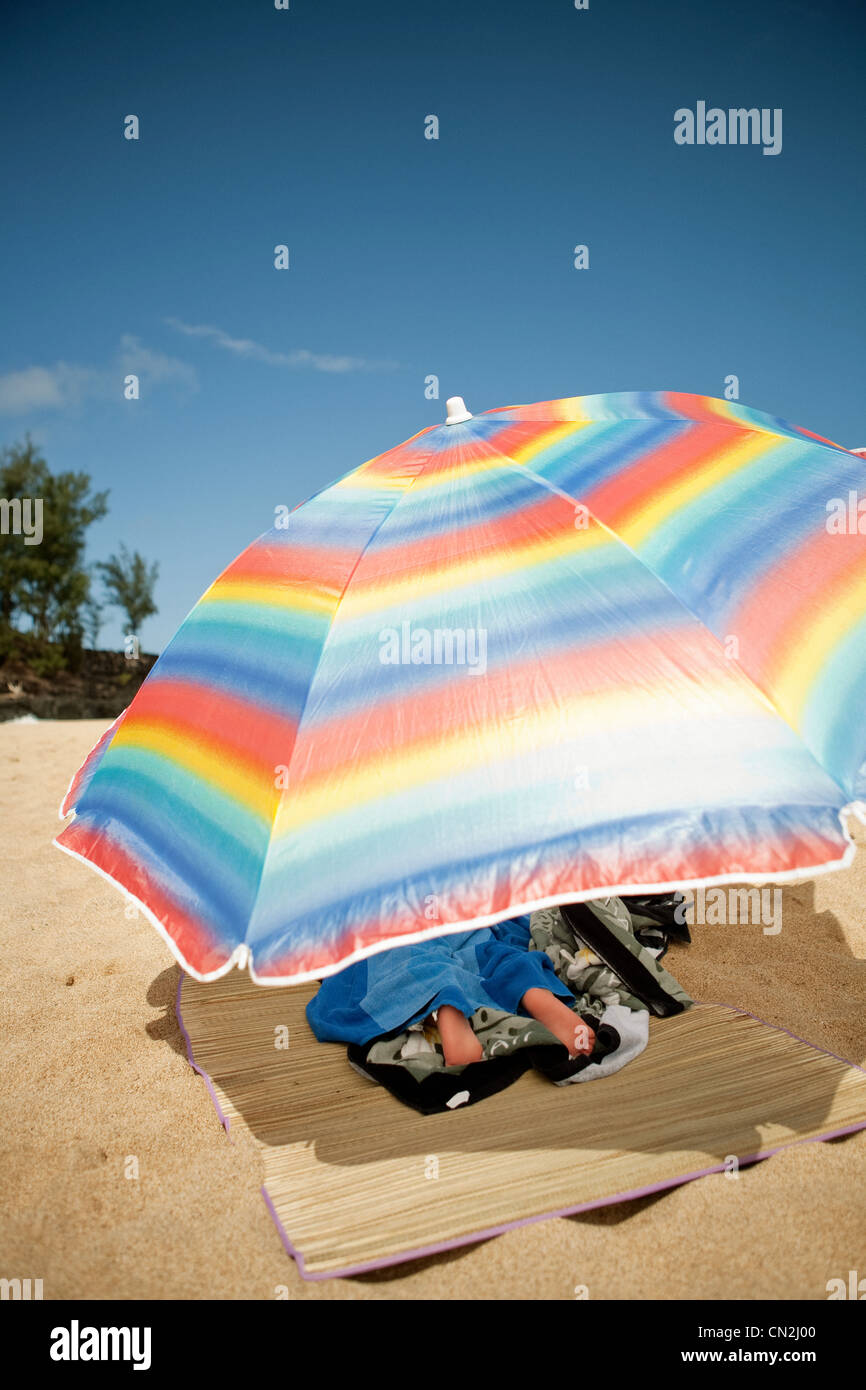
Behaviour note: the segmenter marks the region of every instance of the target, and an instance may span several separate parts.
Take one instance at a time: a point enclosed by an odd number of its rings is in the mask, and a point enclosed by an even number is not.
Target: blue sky
[[[461,393],[475,412],[523,401],[616,390],[671,389],[721,396],[728,373],[739,376],[741,400],[852,446],[866,444],[864,213],[866,8],[858,1],[592,0],[583,12],[571,0],[295,1],[283,12],[267,0],[4,3],[0,18],[0,108],[5,215],[0,233],[0,444],[32,434],[54,469],[85,469],[110,494],[110,516],[91,529],[88,560],[102,559],[122,542],[159,562],[158,615],[143,626],[144,648],[159,651],[212,578],[271,523],[276,504],[293,505],[365,459],[443,417],[445,397]],[[703,100],[710,106],[783,109],[783,150],[774,158],[754,146],[677,146],[673,112]],[[121,645],[121,617],[110,613],[99,642]],[[125,372],[141,375],[142,399],[123,400]],[[273,246],[289,245],[291,269],[273,269]],[[573,246],[589,245],[590,269],[573,269]],[[140,117],[140,140],[123,139],[123,118]],[[426,115],[439,116],[439,141],[423,138]],[[427,375],[439,376],[440,400],[424,399]]]

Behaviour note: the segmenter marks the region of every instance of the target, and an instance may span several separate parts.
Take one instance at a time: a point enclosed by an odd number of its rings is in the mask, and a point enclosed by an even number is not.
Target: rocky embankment
[[[137,660],[127,659],[122,652],[85,650],[80,655],[79,669],[54,671],[49,674],[40,674],[25,660],[11,658],[0,665],[0,722],[28,715],[41,719],[115,718],[130,702],[157,659],[155,655],[142,654]]]

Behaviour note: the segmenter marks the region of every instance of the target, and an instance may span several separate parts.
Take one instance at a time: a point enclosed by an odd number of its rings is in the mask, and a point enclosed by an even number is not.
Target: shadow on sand
[[[418,1115],[350,1069],[342,1046],[317,1043],[303,1012],[316,984],[267,990],[239,981],[241,993],[224,1006],[239,1037],[238,1053],[228,1065],[213,1067],[202,1049],[196,1057],[263,1145],[313,1145],[321,1163],[351,1167],[368,1161],[363,1134],[374,1136],[376,1158],[410,1158],[456,1148],[464,1154],[549,1149],[553,1166],[558,1152],[574,1148],[568,1134],[580,1133],[581,1147],[633,1150],[628,1112],[614,1114],[603,1136],[594,1138],[581,1127],[581,1109],[588,1087],[555,1088],[536,1073],[527,1073],[509,1089],[467,1110],[426,1117]],[[814,882],[784,889],[784,929],[776,936],[765,936],[760,927],[694,927],[691,947],[673,946],[664,964],[702,1002],[736,1006],[858,1065],[866,1056],[866,1012],[859,1003],[866,995],[866,962],[854,955],[836,914],[816,909]],[[838,1070],[815,1087],[808,1102],[791,1093],[769,1095],[748,1126],[739,1130],[734,1151],[746,1158],[769,1148],[765,1127],[789,1127],[799,1132],[826,1129],[840,1078]],[[187,1056],[187,1042],[175,1012],[180,971],[175,967],[163,971],[151,984],[147,1000],[163,1012],[147,1029],[152,1038]],[[664,1190],[572,1215],[569,1219],[592,1225],[618,1224],[667,1197]],[[429,1265],[460,1259],[467,1246],[352,1277],[366,1282],[383,1283]],[[551,1107],[569,1105],[575,1126],[539,1127],[539,1092],[548,1092]],[[731,1143],[703,1144],[707,1168],[725,1163],[732,1151]],[[315,1072],[315,1094],[328,1096],[326,1105],[309,1106],[309,1087],[300,1079]],[[650,1047],[664,1048],[666,1021],[653,1021]],[[688,1124],[672,1127],[673,1151],[688,1145]],[[291,1046],[282,1052],[274,1046],[274,1028],[287,1027]],[[367,1123],[360,1130],[356,1121],[361,1098]],[[285,1106],[274,1105],[274,1095],[285,1095]],[[802,1020],[815,1021],[810,1031]],[[527,1098],[532,1122],[527,1125]]]

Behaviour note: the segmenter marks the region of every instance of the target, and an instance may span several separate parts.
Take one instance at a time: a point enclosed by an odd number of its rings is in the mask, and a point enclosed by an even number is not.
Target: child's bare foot
[[[595,1033],[576,1013],[550,991],[541,987],[528,990],[520,1003],[531,1015],[546,1026],[568,1050],[569,1056],[573,1058],[581,1054],[589,1055],[593,1049],[595,1041]]]
[[[450,1066],[463,1065],[482,1060],[483,1056],[482,1045],[473,1031],[468,1019],[457,1009],[452,1006],[444,1005],[439,1008],[437,1021],[446,1064]]]

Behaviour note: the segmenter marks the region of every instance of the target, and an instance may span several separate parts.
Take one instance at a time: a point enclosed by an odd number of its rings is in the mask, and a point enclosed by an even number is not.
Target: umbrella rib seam
[[[742,423],[719,416],[705,419],[673,413],[662,416],[649,415],[619,416],[608,418],[580,420],[556,419],[545,416],[506,416],[501,422],[503,429],[509,424],[548,425],[552,427],[583,424],[611,424],[656,422],[661,423],[681,423],[690,428],[702,424],[716,424],[739,433],[758,434],[768,434],[783,440],[788,439],[805,444],[843,452],[853,457],[860,457],[853,451],[833,441],[807,433],[804,428],[779,418],[777,423],[782,426],[782,430]],[[487,421],[506,410],[532,408],[530,403],[518,406],[495,408],[489,411],[480,413],[473,418]]]
[[[582,506],[603,530],[616,541],[666,590],[682,609],[692,617],[711,637],[720,649],[724,647],[722,641],[705,622],[670,586],[622,537],[586,506],[564,490],[551,483],[526,465],[521,464],[504,454],[498,454],[499,458],[507,465],[532,478],[546,489],[566,499],[575,507]],[[787,719],[763,685],[749,674],[736,658],[724,659],[739,672],[742,679],[752,688],[760,692],[780,719],[787,725],[802,743],[812,760],[837,788],[848,805],[854,797],[819,760],[802,733]]]

